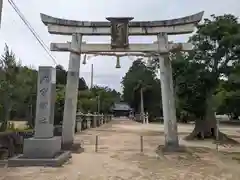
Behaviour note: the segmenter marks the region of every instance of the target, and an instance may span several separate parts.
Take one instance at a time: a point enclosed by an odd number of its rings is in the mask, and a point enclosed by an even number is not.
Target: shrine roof
[[[130,111],[133,109],[126,103],[120,102],[122,103],[115,103],[112,109],[112,110],[119,111]]]

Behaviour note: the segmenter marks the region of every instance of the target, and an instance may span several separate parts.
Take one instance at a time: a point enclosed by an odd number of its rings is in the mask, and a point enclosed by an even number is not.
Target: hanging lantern
[[[115,56],[117,57],[116,66],[115,68],[121,68],[120,63],[120,57],[119,56]]]
[[[82,64],[84,64],[85,66],[86,62],[87,57],[85,53]]]

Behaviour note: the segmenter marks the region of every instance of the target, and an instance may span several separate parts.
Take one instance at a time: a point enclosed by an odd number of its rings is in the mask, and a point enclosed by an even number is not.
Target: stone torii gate
[[[51,43],[51,51],[66,51],[70,53],[66,90],[64,110],[63,125],[62,144],[71,145],[74,139],[74,130],[76,117],[77,103],[77,93],[81,54],[88,54],[102,52],[127,52],[132,53],[136,52],[157,54],[160,62],[162,97],[164,121],[165,143],[166,148],[179,147],[177,128],[176,113],[173,86],[171,63],[167,55],[172,51],[188,51],[192,49],[192,45],[188,43],[168,43],[168,35],[186,34],[194,32],[195,26],[202,20],[203,12],[198,12],[200,13],[176,19],[157,21],[131,21],[133,17],[113,17],[105,18],[109,21],[78,21],[55,18],[41,13],[41,20],[48,28],[48,32],[51,34],[72,36],[72,41],[64,43]],[[94,36],[108,35],[111,36],[111,44],[89,44],[82,42],[83,35]],[[128,36],[147,36],[149,35],[153,35],[157,36],[157,42],[150,44],[129,44]]]

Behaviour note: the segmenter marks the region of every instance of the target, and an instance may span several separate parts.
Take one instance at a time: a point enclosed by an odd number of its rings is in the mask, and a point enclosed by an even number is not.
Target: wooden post
[[[90,89],[94,88],[93,87],[93,64],[91,64],[91,76]]]
[[[95,152],[98,152],[98,135],[96,136],[95,147]]]
[[[143,136],[140,136],[140,149],[142,153],[143,151]]]
[[[219,119],[216,118],[216,114],[215,112],[216,124],[216,149],[218,152],[219,146],[218,148],[219,142]]]

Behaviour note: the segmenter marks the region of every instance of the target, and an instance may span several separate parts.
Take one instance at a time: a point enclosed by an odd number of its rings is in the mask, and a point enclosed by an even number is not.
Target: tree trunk
[[[10,114],[11,110],[10,112],[11,108],[10,101],[8,98],[5,98],[4,107],[3,106],[4,112],[4,114],[3,121],[0,128],[0,132],[6,131],[6,130],[8,126],[8,122],[10,118]]]
[[[209,138],[216,139],[216,120],[215,118],[211,120],[204,118],[202,119],[198,119],[195,121],[195,125],[194,130],[184,139],[188,140],[201,139],[205,139]]]
[[[205,115],[203,118],[195,120],[195,126],[193,130],[189,135],[184,138],[187,140],[202,139],[211,139],[218,140],[219,143],[231,143],[235,144],[238,142],[230,138],[225,134],[219,131],[218,132],[218,139],[216,138],[217,130],[217,124],[214,107],[214,99],[212,93],[209,93],[209,95],[206,101],[206,106]]]
[[[193,139],[197,139],[214,138],[215,140],[216,130],[216,119],[214,109],[214,104],[213,91],[209,91],[207,96],[206,99],[206,105],[205,114],[200,118],[195,121],[195,127],[192,133],[188,136],[185,138],[190,140]]]

